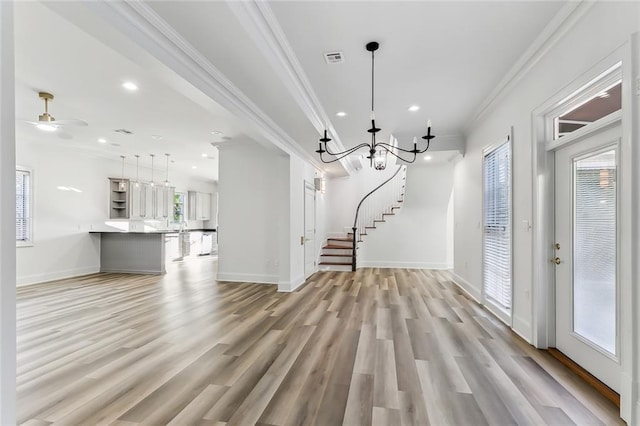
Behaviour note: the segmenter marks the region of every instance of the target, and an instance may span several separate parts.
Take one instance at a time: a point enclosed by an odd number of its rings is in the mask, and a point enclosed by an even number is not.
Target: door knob
[[[555,247],[556,250],[559,250],[560,249],[560,245],[559,243],[555,243],[554,247]]]
[[[561,259],[559,257],[556,257],[550,261],[554,263],[557,265],[559,265],[561,263]]]

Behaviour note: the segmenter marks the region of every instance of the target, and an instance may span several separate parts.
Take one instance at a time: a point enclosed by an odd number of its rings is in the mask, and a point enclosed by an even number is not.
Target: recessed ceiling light
[[[57,130],[57,126],[49,124],[42,123],[38,123],[36,127],[40,130],[50,132],[56,131]]]
[[[223,133],[220,131],[211,131],[211,134],[215,136],[221,136]]]
[[[425,161],[429,161],[432,160],[432,156],[428,155],[427,154],[424,158]]]
[[[70,188],[69,188],[65,186],[57,186],[58,191],[59,190],[66,191],[70,191]]]
[[[127,82],[122,83],[122,87],[127,90],[132,91],[136,91],[138,90],[138,86],[134,83],[130,81],[125,81]]]
[[[163,138],[162,136],[158,135],[151,135],[151,138],[155,140],[159,140]]]
[[[411,105],[408,109],[408,111],[413,112],[418,111],[420,108],[420,106],[416,105]]]
[[[347,115],[346,112],[342,111],[340,111],[336,113],[336,116],[341,117],[345,117]]]
[[[100,143],[104,143],[103,144],[107,142],[107,140],[103,138],[99,138],[97,141]]]
[[[203,154],[202,152],[201,157],[206,158],[208,157],[208,154],[204,153]]]
[[[194,169],[197,169],[197,166],[194,165],[190,168]]]

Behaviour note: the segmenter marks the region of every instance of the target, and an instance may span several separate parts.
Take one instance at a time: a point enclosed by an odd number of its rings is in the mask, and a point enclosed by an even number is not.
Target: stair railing
[[[358,204],[356,211],[352,229],[353,236],[352,271],[356,271],[356,256],[357,244],[361,235],[365,233],[369,223],[371,227],[375,226],[376,221],[384,220],[384,213],[392,213],[392,207],[403,201],[406,175],[406,165],[400,165],[393,175],[364,196]],[[392,185],[387,185],[390,181],[394,181]]]

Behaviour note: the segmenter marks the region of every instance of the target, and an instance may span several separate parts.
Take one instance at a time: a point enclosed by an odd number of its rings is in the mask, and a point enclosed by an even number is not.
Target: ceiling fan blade
[[[57,126],[69,126],[84,127],[88,126],[88,123],[82,120],[76,119],[71,119],[67,120],[58,120],[52,121],[47,124],[49,124]]]

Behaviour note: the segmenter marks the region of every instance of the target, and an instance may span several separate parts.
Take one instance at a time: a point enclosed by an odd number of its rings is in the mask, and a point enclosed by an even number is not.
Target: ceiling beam
[[[295,155],[308,162],[318,169],[322,169],[322,164],[315,157],[305,150],[247,96],[236,86],[201,53],[188,42],[149,6],[142,2],[114,2],[105,0],[86,3],[87,7],[119,30],[163,63],[173,71],[251,127],[260,137],[255,141],[270,148],[275,147],[291,155]]]
[[[338,134],[325,111],[277,19],[267,2],[254,0],[247,1],[227,0],[229,6],[245,30],[273,68],[307,118],[320,136],[325,129],[330,132],[335,145],[331,150],[340,151],[346,150]],[[349,156],[339,161],[350,175],[356,170],[357,166]],[[315,140],[307,143],[313,143],[315,148]]]

